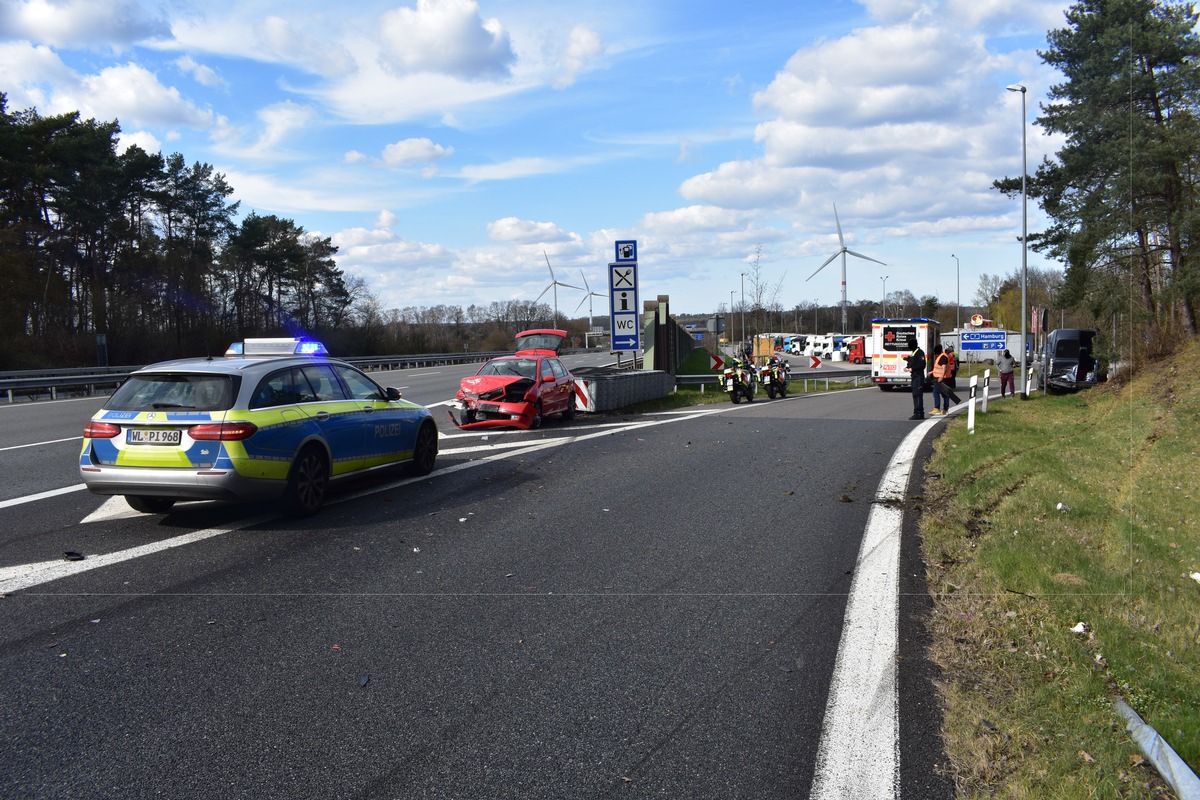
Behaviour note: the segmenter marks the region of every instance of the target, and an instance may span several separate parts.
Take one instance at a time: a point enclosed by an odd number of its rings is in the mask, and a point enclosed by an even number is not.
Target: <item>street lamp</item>
[[[727,328],[729,332],[729,340],[732,345],[732,315],[734,308],[735,310],[734,299],[736,290],[731,290],[731,297],[729,319]],[[736,355],[737,351],[735,348],[734,352]]]
[[[886,304],[886,281],[889,276],[882,276],[882,281],[883,291],[881,307],[882,307],[881,317],[885,317],[885,319],[887,315]]]
[[[1027,171],[1027,141],[1026,96],[1027,90],[1024,85],[1016,84],[1005,87],[1010,91],[1020,92],[1022,112],[1022,153],[1023,157],[1022,182],[1022,271],[1021,294],[1021,379],[1023,383],[1021,394],[1022,398],[1027,398],[1028,375],[1026,330],[1027,318],[1027,188],[1026,183]]]
[[[956,305],[956,330],[961,330],[961,295],[960,272],[960,264],[959,259],[956,255],[952,254],[952,258],[956,260],[956,290],[957,294]]]
[[[745,307],[744,284],[745,271],[741,275],[741,346],[744,347],[746,342],[745,329]]]

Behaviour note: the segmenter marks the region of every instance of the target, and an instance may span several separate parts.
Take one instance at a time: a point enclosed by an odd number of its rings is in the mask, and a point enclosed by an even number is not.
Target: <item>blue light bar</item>
[[[328,352],[323,343],[307,339],[291,338],[249,338],[242,342],[236,342],[230,345],[225,354],[227,356],[243,355],[248,356],[289,356],[294,355],[327,356]]]

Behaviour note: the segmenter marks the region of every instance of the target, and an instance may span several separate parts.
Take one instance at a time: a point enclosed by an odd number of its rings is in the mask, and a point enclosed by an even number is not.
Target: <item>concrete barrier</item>
[[[667,396],[673,389],[675,384],[674,377],[666,372],[654,370],[625,370],[603,367],[572,369],[576,382],[577,411],[596,413],[617,410],[634,404]]]

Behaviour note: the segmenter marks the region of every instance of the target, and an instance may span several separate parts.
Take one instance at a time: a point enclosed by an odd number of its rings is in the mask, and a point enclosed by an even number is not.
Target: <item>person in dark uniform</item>
[[[926,369],[926,358],[922,349],[918,346],[907,360],[912,379],[913,413],[910,419],[915,420],[924,419],[923,398]]]

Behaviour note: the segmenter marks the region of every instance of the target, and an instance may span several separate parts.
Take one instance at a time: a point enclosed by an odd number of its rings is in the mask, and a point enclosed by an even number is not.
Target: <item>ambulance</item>
[[[874,350],[871,373],[872,380],[882,391],[890,391],[896,388],[911,389],[912,378],[906,360],[918,347],[923,350],[928,361],[933,346],[940,342],[940,323],[932,319],[918,317],[914,318],[877,318],[872,320],[872,345]]]

